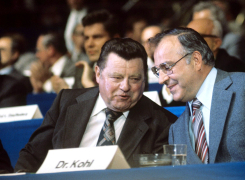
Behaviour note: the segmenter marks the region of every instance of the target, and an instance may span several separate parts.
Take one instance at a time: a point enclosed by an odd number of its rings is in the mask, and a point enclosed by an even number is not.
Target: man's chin
[[[173,94],[173,100],[175,101],[179,101],[184,102],[182,101],[183,99],[183,98],[176,94]]]

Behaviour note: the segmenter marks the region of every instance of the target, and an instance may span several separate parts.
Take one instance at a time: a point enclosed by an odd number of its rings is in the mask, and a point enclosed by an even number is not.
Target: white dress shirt
[[[10,66],[6,67],[2,69],[0,69],[0,75],[9,75],[13,70],[13,66]]]
[[[55,75],[60,77],[64,68],[66,61],[66,57],[65,55],[61,57],[53,64],[53,65],[50,69],[50,70],[53,74],[54,75]],[[44,91],[49,93],[53,91],[52,84],[50,79],[49,79],[44,83],[43,87]],[[70,88],[71,88],[74,83],[75,80],[74,77],[66,77],[64,78],[63,78]]]
[[[106,118],[105,109],[107,107],[105,103],[100,94],[99,95],[96,102],[92,112],[88,123],[82,139],[80,145],[80,147],[96,147],[101,130],[104,124]],[[123,128],[125,122],[128,115],[129,111],[123,112],[123,115],[122,115],[114,122],[115,136],[116,141],[118,141],[120,134]]]
[[[212,98],[215,81],[217,74],[217,69],[213,67],[212,69],[204,81],[196,96],[196,97],[202,104],[202,106],[200,108],[201,111],[203,116],[204,125],[207,143],[209,146],[209,137],[210,119],[210,114]],[[191,115],[189,123],[189,133],[191,138],[192,144],[193,149],[195,149],[194,135],[191,127],[192,121],[192,100],[191,102],[187,102],[189,103],[190,111]]]

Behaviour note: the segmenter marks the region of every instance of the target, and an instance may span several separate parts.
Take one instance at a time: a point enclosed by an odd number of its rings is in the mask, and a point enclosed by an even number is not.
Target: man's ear
[[[197,71],[201,70],[203,62],[201,53],[198,51],[194,51],[192,55],[192,56],[194,63],[194,67]]]
[[[96,82],[99,84],[100,76],[100,69],[96,64],[95,69]]]
[[[21,54],[17,51],[15,51],[12,55],[12,59],[16,61],[17,59],[18,61],[18,59],[20,55]]]
[[[49,56],[53,56],[55,53],[55,48],[51,45],[46,48],[46,49]]]

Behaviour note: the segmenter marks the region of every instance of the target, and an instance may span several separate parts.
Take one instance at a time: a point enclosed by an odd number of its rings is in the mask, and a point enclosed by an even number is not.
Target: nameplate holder
[[[146,91],[148,92],[144,92],[143,94],[150,99],[156,103],[160,106],[162,106],[160,100],[159,95],[157,91]]]
[[[46,173],[68,172],[73,171],[95,170],[116,169],[126,169],[130,168],[129,164],[128,164],[123,155],[120,149],[116,144],[111,146],[86,147],[78,148],[61,149],[53,150],[49,150],[49,151],[43,163],[37,172],[37,174]]]
[[[41,113],[39,108],[38,105],[28,105],[24,106],[18,106],[6,108],[0,108],[0,122],[6,122],[15,121],[28,120],[40,118],[43,118],[42,113]]]

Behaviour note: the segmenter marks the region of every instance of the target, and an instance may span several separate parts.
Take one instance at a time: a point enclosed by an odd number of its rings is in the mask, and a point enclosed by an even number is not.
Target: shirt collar
[[[101,96],[100,92],[99,95],[95,104],[94,108],[92,112],[91,117],[96,115],[102,111],[104,111],[105,107],[106,109],[107,107],[102,97]],[[124,113],[123,111],[123,115],[127,118],[129,111],[125,111]]]
[[[61,75],[63,69],[65,64],[66,56],[63,56],[61,57],[55,62],[51,68],[51,71],[54,75],[59,76]]]
[[[0,75],[9,75],[13,70],[13,66],[9,66],[7,67],[6,67],[0,70]]]
[[[196,97],[202,104],[203,105],[210,110],[211,109],[211,105],[213,90],[215,82],[215,81],[217,74],[217,69],[213,67],[204,81],[199,90],[196,96]],[[189,104],[190,110],[191,110],[192,101],[188,102]]]

